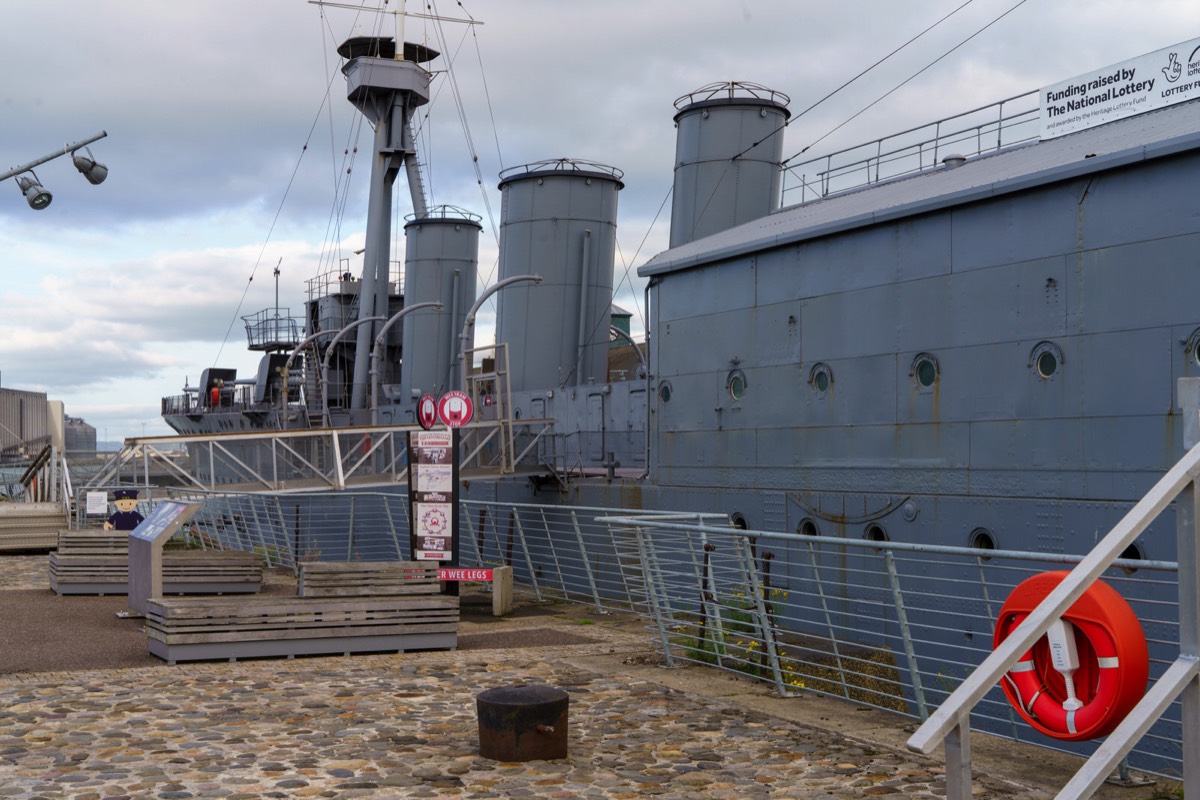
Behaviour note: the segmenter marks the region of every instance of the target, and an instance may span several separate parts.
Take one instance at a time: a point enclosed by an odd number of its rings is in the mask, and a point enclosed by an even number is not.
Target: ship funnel
[[[623,187],[621,170],[594,163],[570,159],[555,159],[512,168],[501,173],[500,279],[528,273],[542,276],[540,285],[514,284],[497,295],[497,344],[507,344],[511,391],[539,390],[606,382],[616,234],[617,194]]]
[[[458,375],[457,360],[460,334],[468,312],[475,300],[481,216],[450,206],[438,206],[422,216],[411,215],[406,223],[405,306],[426,302],[442,303],[442,310],[426,309],[417,310],[402,319],[403,351],[400,395],[396,398],[406,412],[415,409],[417,400],[423,393],[440,394],[457,386]]]
[[[779,209],[783,131],[790,116],[787,95],[751,83],[727,82],[711,84],[675,100],[677,137],[670,243],[672,248],[761,217]]]

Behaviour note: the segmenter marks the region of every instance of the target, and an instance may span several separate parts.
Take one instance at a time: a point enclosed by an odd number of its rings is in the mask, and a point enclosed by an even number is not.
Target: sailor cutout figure
[[[118,510],[108,517],[104,525],[104,530],[133,531],[145,518],[136,509],[138,498],[138,490],[122,489],[114,492],[113,504]]]

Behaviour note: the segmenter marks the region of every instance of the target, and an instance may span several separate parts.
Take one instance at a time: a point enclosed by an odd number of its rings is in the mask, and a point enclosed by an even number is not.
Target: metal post
[[[276,495],[273,499],[276,507],[276,512],[279,522],[279,529],[281,533],[282,546],[280,552],[290,552],[290,557],[288,565],[295,571],[297,560],[297,555],[295,551],[295,544],[287,534],[287,524],[280,497]],[[289,546],[289,542],[293,543]],[[283,565],[282,558],[281,565]]]
[[[1200,659],[1200,513],[1197,505],[1200,500],[1195,481],[1191,481],[1176,499],[1180,656]],[[1185,796],[1200,797],[1200,675],[1188,681],[1180,696],[1181,710],[1181,749],[1183,756],[1183,784]],[[1184,447],[1190,450],[1200,441],[1200,378],[1181,378],[1176,385],[1184,423]]]
[[[895,566],[893,554],[890,550],[885,550],[884,557],[898,622],[900,628],[919,718],[923,721],[929,717],[919,670],[905,608],[897,570]]]
[[[773,626],[770,616],[767,612],[763,586],[759,580],[755,561],[748,537],[742,536],[741,541],[741,557],[755,605],[756,615],[762,636],[764,650],[767,654],[777,691],[780,696],[786,696],[787,692],[781,669]]]
[[[964,715],[958,719],[957,725],[950,730],[945,739],[947,800],[970,800],[972,794],[971,787],[970,729],[968,716]]]
[[[997,623],[996,615],[993,609],[988,585],[985,574],[984,566],[985,556],[978,556],[976,560],[980,578],[980,584],[990,629],[994,631]],[[1005,703],[1006,709],[1012,731],[1011,738],[1018,740],[1018,729],[1016,715],[1011,704]]]
[[[460,509],[461,517],[465,522],[468,529],[468,537],[474,546],[475,554],[475,563],[480,567],[484,566],[483,558],[474,524],[471,519],[469,509],[465,508],[465,501],[460,501]]]
[[[491,295],[504,288],[515,283],[531,281],[539,285],[542,279],[540,275],[530,274],[513,276],[498,282],[485,290],[476,300],[468,312],[460,335],[459,364],[460,382],[458,388],[465,391],[467,387],[467,377],[470,371],[469,365],[466,363],[467,343],[475,321],[475,316],[484,303]]]
[[[587,551],[576,513],[572,509],[571,517],[579,549],[580,558],[584,568],[596,612],[600,614],[604,613],[602,607]]]
[[[558,580],[560,590],[564,599],[568,597],[568,593],[566,584],[566,580],[563,574],[561,565],[553,539],[550,533],[549,526],[543,506],[540,510],[543,523],[543,528],[546,533],[548,545]]]
[[[534,590],[536,600],[540,602],[542,598],[533,563],[528,548],[520,516],[515,507],[512,512],[513,514],[522,551],[524,554],[529,577]]]
[[[726,638],[720,609],[717,599],[717,590],[711,561],[712,553],[716,551],[716,546],[707,542],[707,532],[701,531],[702,553],[701,574],[698,582],[701,588],[701,599],[702,617],[700,641],[707,641],[710,622],[714,658],[719,667],[725,668],[724,658],[726,653]]]
[[[349,519],[347,539],[347,544],[346,561],[354,560],[353,556],[356,516],[356,504],[357,496],[353,494],[349,495],[350,504]]]
[[[386,321],[388,317],[381,315],[374,315],[360,318],[349,323],[343,327],[336,333],[328,344],[322,362],[320,371],[322,395],[322,409],[323,421],[326,426],[331,426],[329,406],[328,375],[330,359],[337,345],[348,332],[365,324]],[[354,382],[352,390],[351,410],[364,407],[364,405],[354,405],[359,399],[358,366],[356,362]],[[370,350],[367,346],[371,340],[368,333],[367,339],[363,343],[361,334],[358,346],[365,350]],[[364,373],[369,365],[369,354],[360,357],[356,353],[356,359],[364,361]],[[363,380],[362,392],[365,393],[367,381]],[[360,292],[360,302],[362,297]]]
[[[639,555],[642,565],[643,574],[647,577],[647,592],[653,614],[662,644],[664,658],[668,667],[673,668],[675,664],[666,622],[664,609],[660,605],[652,552],[652,546],[642,527],[636,527],[632,529],[636,538]],[[666,598],[664,590],[663,596],[664,602]]]
[[[1176,502],[1180,649],[1181,657],[1200,658],[1200,526],[1200,511],[1197,506],[1200,495],[1193,480],[1179,495]],[[1181,751],[1183,755],[1183,783],[1185,796],[1200,797],[1200,676],[1195,676],[1187,683],[1180,696],[1181,710]]]
[[[440,311],[443,307],[442,302],[423,302],[407,306],[389,318],[376,335],[371,353],[369,373],[371,386],[370,397],[371,421],[373,426],[379,424],[380,387],[381,375],[382,370],[379,363],[382,355],[382,350],[387,334],[392,326],[410,313],[427,308],[431,308]],[[402,398],[402,402],[408,403],[410,398]]]
[[[844,696],[849,698],[844,666],[840,654],[837,635],[833,625],[817,563],[815,546],[810,541],[808,545],[813,572],[818,594],[835,659],[838,673],[840,677]]]
[[[253,515],[254,523],[255,527],[261,532],[259,538],[263,558],[268,568],[273,566],[271,554],[271,549],[266,540],[265,535],[270,526],[265,525],[260,517],[259,510],[258,497],[254,497],[251,502],[251,511]]]

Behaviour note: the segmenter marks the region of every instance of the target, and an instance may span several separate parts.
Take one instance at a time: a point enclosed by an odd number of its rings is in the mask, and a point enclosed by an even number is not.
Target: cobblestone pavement
[[[881,797],[944,798],[942,765],[897,748],[885,748],[692,691],[682,691],[594,664],[644,663],[649,657],[645,635],[628,627],[556,616],[525,620],[528,626],[565,626],[590,643],[541,647],[513,646],[527,631],[503,621],[478,626],[501,639],[512,637],[503,648],[447,652],[208,663],[98,671],[40,672],[0,675],[0,798],[308,798],[585,798],[625,800],[647,796],[696,799],[795,798],[826,800]],[[565,689],[570,697],[567,759],[504,764],[481,757],[474,696],[488,688],[531,682]],[[46,587],[44,555],[0,558],[0,588]],[[1045,798],[1052,794],[982,775],[976,782],[977,798]]]

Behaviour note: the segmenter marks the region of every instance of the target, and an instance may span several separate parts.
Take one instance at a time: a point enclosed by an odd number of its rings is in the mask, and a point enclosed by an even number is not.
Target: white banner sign
[[[1151,53],[1047,87],[1041,91],[1041,139],[1047,139],[1200,97],[1200,38]]]

